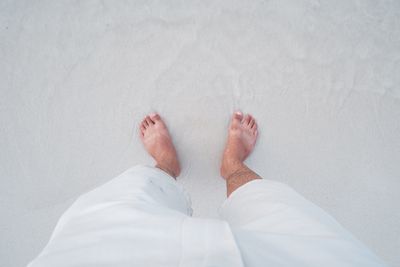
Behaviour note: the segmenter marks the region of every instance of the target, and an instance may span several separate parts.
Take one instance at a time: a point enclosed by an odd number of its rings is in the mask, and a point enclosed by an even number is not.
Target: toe
[[[234,113],[232,117],[231,124],[233,126],[239,126],[243,118],[243,114],[240,112],[238,111]]]
[[[142,126],[146,129],[149,125],[147,121],[146,122],[146,118],[144,118],[142,122]]]
[[[140,126],[140,131],[143,136],[146,129],[144,125],[142,123]]]
[[[236,120],[234,119],[241,121],[243,118],[243,113],[239,111],[237,111],[233,114],[233,118],[231,119]]]
[[[250,120],[249,127],[252,128],[253,128],[256,123],[254,118],[252,116],[251,122]]]
[[[253,131],[257,130],[258,126],[256,121],[254,119],[254,123],[251,128]]]
[[[153,113],[149,115],[152,121],[155,123],[158,121],[162,120],[161,119],[160,115],[156,113]]]
[[[145,118],[147,123],[148,123],[149,126],[153,125],[154,123],[150,118],[149,116],[145,116],[147,117]]]
[[[145,129],[143,125],[140,125],[139,134],[140,137],[143,141],[145,130]]]
[[[244,125],[247,125],[245,126],[249,125],[252,118],[251,115],[247,114],[244,119]]]

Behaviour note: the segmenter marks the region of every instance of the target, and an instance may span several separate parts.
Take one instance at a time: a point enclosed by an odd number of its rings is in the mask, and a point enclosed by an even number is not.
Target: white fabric
[[[330,216],[283,184],[266,180],[258,180],[250,182],[236,190],[221,207],[221,216],[224,220],[192,218],[189,198],[182,188],[167,174],[156,168],[145,166],[136,166],[96,189],[80,197],[64,214],[59,221],[47,245],[36,259],[30,263],[28,267],[97,266],[150,266],[231,266],[379,266],[383,266],[382,262],[346,231]]]
[[[385,264],[347,231],[333,218],[321,209],[304,198],[285,184],[264,179],[260,179],[245,184],[231,194],[221,208],[221,217],[227,221],[231,227],[242,255],[245,266],[253,267],[278,266],[313,266],[317,267],[338,266],[342,267],[351,266],[385,266]]]

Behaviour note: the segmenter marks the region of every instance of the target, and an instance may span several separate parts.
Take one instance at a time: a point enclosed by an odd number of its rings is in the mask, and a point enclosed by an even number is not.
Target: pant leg
[[[241,256],[229,226],[226,222],[216,220],[191,218],[190,199],[181,186],[176,183],[174,179],[158,168],[143,166],[135,166],[103,185],[79,197],[75,202],[61,217],[47,245],[35,260],[27,266],[32,267],[64,267],[79,266],[86,267],[111,266],[115,267],[154,266],[238,266],[242,266]]]
[[[263,179],[247,183],[232,193],[228,199],[224,202],[220,210],[221,217],[226,220],[231,226],[246,266],[250,267],[261,266],[372,266],[384,266],[384,263],[340,225],[336,220],[321,209],[301,196],[285,184]]]

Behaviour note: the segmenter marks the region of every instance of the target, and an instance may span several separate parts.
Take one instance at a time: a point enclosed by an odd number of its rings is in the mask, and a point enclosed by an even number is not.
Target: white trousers
[[[325,266],[384,266],[384,263],[326,213],[284,184],[264,179],[249,182],[233,192],[220,209],[221,219],[212,219],[192,218],[189,197],[176,181],[158,168],[137,165],[105,184],[81,196],[61,217],[48,243],[41,253],[27,266],[32,267],[60,267],[67,266],[92,267],[97,266],[132,267],[175,266],[190,267],[205,266],[210,267],[225,266],[229,267],[244,266],[252,267],[281,266]]]

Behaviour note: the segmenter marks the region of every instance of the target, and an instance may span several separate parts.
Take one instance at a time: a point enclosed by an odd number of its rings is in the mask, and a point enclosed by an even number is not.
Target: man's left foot
[[[158,114],[151,114],[146,116],[143,120],[140,125],[140,131],[139,135],[148,153],[154,158],[156,162],[156,166],[169,174],[175,178],[180,175],[180,166],[176,151],[166,125]]]

